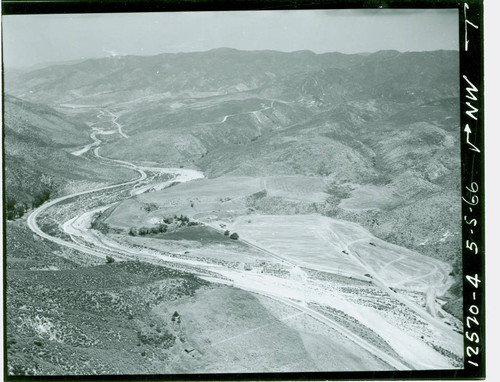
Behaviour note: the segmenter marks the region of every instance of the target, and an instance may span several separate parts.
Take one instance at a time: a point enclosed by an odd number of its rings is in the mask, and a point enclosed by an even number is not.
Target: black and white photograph
[[[482,155],[473,123],[478,121],[480,85],[461,66],[461,50],[473,48],[477,22],[468,21],[468,35],[462,36],[460,22],[468,8],[429,8],[411,9],[292,9],[6,14],[2,16],[3,72],[4,293],[5,376],[106,376],[275,375],[279,373],[335,373],[441,371],[457,372],[481,364],[478,354],[482,346],[479,329],[482,314],[480,273],[466,274],[464,256],[483,256],[481,241],[472,237],[480,230],[478,179],[464,178],[464,155]],[[469,306],[464,300],[464,284],[477,290],[466,295],[479,302]]]

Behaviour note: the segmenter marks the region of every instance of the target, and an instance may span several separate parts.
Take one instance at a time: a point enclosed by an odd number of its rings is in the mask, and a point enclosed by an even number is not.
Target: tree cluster
[[[27,209],[27,205],[23,202],[16,202],[15,198],[9,197],[8,197],[6,201],[6,209],[5,207],[6,212],[6,216],[8,220],[14,220],[14,219],[22,217]]]
[[[52,192],[55,187],[54,183],[51,178],[46,176],[42,176],[39,181],[41,188],[33,194],[31,203],[25,201],[30,198],[25,196],[25,200],[21,200],[9,194],[6,199],[5,208],[6,216],[8,220],[13,220],[17,218],[21,218],[29,208],[36,208],[38,207],[50,199]]]
[[[198,225],[200,223],[196,222],[190,221],[189,217],[185,216],[181,214],[180,216],[175,215],[172,217],[167,217],[163,218],[163,222],[159,224],[152,227],[143,227],[139,228],[135,227],[131,227],[129,231],[129,235],[134,236],[144,236],[150,234],[166,233],[169,229],[169,226],[173,226],[174,229],[178,227],[185,227]]]
[[[231,235],[229,230],[225,230],[224,233],[225,236],[230,236],[228,237],[234,240],[238,240],[239,239],[239,235],[235,232],[234,231]]]
[[[90,228],[102,232],[103,234],[107,234],[110,232],[110,228],[108,224],[99,219],[100,217],[100,213],[91,223]]]

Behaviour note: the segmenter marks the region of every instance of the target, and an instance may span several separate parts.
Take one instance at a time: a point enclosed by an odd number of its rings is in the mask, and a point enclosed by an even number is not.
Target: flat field
[[[453,280],[448,276],[452,268],[445,263],[389,243],[376,238],[358,224],[316,215],[281,216],[277,215],[249,215],[239,217],[233,222],[228,224],[229,229],[238,233],[242,239],[272,252],[300,266],[335,273],[345,274],[355,277],[366,278],[366,274],[377,275],[389,286],[407,287],[424,292],[430,285],[446,289]]]

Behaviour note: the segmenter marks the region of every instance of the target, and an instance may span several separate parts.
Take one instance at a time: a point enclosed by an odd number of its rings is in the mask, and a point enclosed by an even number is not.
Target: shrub
[[[230,232],[229,230],[225,230],[224,233],[225,236],[229,236]]]
[[[166,330],[162,332],[162,330],[158,328],[157,329],[149,328],[145,328],[137,333],[138,339],[142,344],[151,345],[162,345],[168,348],[174,345],[176,337],[168,331]]]
[[[138,235],[138,231],[136,227],[131,227],[129,233],[129,235],[133,236],[137,236]]]
[[[114,258],[110,256],[106,256],[106,262],[107,264],[114,263],[115,261],[115,259]]]
[[[22,202],[16,202],[15,198],[8,197],[6,203],[5,207],[6,212],[6,216],[8,220],[13,220],[19,217],[19,218],[23,216],[27,208],[26,204]]]
[[[94,220],[93,220],[91,224],[91,229],[97,230],[105,234],[109,233],[110,229],[109,225],[97,219],[100,219],[98,218]]]
[[[12,197],[7,197],[6,206],[7,210],[13,210],[15,207],[16,203],[15,199],[11,198]]]
[[[189,218],[188,217],[181,214],[178,218],[179,221],[181,221],[181,226],[182,224],[183,223],[187,223],[189,222]]]
[[[239,236],[236,232],[232,234],[231,233],[230,238],[234,240],[238,240],[239,238]]]
[[[139,230],[139,235],[143,236],[149,234],[150,231],[149,230],[147,227],[141,227]]]
[[[151,212],[159,209],[158,205],[154,203],[146,203],[143,207],[146,212]]]
[[[22,217],[23,216],[25,211],[23,207],[22,206],[18,206],[17,208],[16,206],[16,213],[18,217]]]
[[[7,210],[7,219],[10,220],[14,220],[16,216],[15,215],[15,211],[11,210]]]
[[[35,207],[35,208],[41,205],[46,201],[50,199],[51,192],[50,189],[44,188],[46,189],[44,189],[36,194],[35,194],[33,203],[33,207]]]
[[[176,311],[175,311],[172,316],[171,319],[172,322],[180,322],[180,316],[178,312]]]

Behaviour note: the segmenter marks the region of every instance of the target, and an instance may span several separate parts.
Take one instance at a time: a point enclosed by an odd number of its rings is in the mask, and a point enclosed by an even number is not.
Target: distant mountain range
[[[371,54],[352,54],[330,53],[318,54],[308,51],[288,53],[272,51],[240,51],[233,49],[224,48],[197,53],[165,54],[145,57],[123,56],[87,60],[80,63],[51,66],[20,75],[16,81],[9,81],[9,72],[6,73],[6,89],[8,93],[30,100],[56,103],[71,102],[81,103],[85,98],[97,102],[110,102],[109,94],[114,94],[114,102],[126,99],[130,100],[139,96],[168,93],[175,96],[191,92],[205,94],[213,93],[218,95],[258,89],[264,87],[275,89],[279,87],[286,91],[312,96],[345,97],[350,95],[366,97],[381,96],[411,101],[446,94],[452,95],[457,89],[449,81],[458,70],[458,51],[444,51],[413,53],[400,53],[396,51],[383,51]]]

